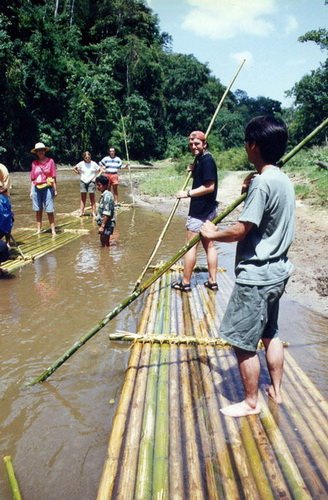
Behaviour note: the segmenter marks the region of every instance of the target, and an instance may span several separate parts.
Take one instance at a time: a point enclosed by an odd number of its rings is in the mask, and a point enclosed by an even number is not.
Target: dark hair
[[[272,116],[258,116],[250,120],[245,129],[245,142],[250,144],[255,143],[259,148],[263,161],[275,164],[282,156],[286,149],[288,138],[288,132],[286,124],[283,121]]]
[[[103,185],[104,186],[108,186],[109,182],[109,179],[104,175],[100,175],[96,177],[95,182]]]

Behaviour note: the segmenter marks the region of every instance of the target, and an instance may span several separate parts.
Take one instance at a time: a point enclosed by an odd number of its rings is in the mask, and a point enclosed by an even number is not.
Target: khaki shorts
[[[256,352],[258,343],[261,338],[267,338],[271,339],[277,337],[279,333],[278,328],[279,301],[285,289],[288,279],[276,284],[264,286],[235,284],[224,316],[220,328],[220,337],[233,346],[248,351]]]

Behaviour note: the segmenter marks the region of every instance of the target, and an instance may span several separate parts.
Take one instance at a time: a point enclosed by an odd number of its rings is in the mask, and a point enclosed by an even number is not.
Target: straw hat
[[[51,149],[50,148],[45,146],[42,142],[37,142],[39,143],[36,143],[34,148],[31,151],[31,153],[35,154],[37,150],[41,149],[45,149],[46,153],[47,152]]]

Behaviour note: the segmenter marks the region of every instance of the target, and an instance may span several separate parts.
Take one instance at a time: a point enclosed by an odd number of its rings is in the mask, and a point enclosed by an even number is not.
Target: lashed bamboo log
[[[181,248],[171,259],[161,266],[161,268],[135,290],[130,295],[111,311],[94,327],[76,342],[59,358],[39,376],[30,382],[31,385],[44,381],[92,337],[106,325],[124,309],[129,305],[147,289],[174,264],[189,250],[200,241],[200,236],[197,235]],[[298,145],[285,156],[279,163],[280,166],[284,165],[291,158],[318,133],[328,124],[328,118],[301,142],[302,146]],[[216,217],[213,221],[214,224],[218,224],[242,202],[247,195],[244,193]]]
[[[177,199],[170,213],[167,221],[150,256],[142,272],[138,278],[135,284],[134,290],[136,290],[140,285],[145,274],[147,270],[158,250],[162,242],[168,228],[171,222],[181,199]],[[228,86],[223,94],[217,107],[212,118],[205,134],[207,139],[209,135],[217,115],[221,108],[227,95],[240,72],[246,60],[244,59],[240,65],[234,77]],[[182,188],[183,191],[188,184],[191,178],[192,172],[189,172]]]
[[[7,473],[10,486],[13,500],[20,500],[22,499],[19,486],[16,478],[11,456],[7,455],[3,459]]]
[[[181,405],[180,376],[180,348],[174,344],[170,348],[170,365],[169,378],[170,382],[169,387],[169,438],[169,473],[170,479],[169,490],[171,499],[175,495],[179,498],[184,498],[184,473],[182,447]],[[173,314],[170,317],[170,322],[169,329],[177,336],[179,328],[179,322],[181,322],[181,315]],[[178,307],[178,294],[171,294],[172,309],[176,311]]]
[[[147,351],[143,350],[141,343],[133,347],[131,353],[119,404],[117,408],[113,422],[113,427],[116,432],[111,434],[108,449],[108,457],[105,464],[98,492],[97,500],[104,500],[112,497],[115,480],[120,463],[120,457],[123,440],[126,429],[130,427],[127,425],[131,406],[132,398],[135,397],[136,383],[136,378],[140,371],[139,366],[145,366],[145,358],[140,357]],[[139,327],[140,331],[146,331],[146,326],[152,304],[152,297],[148,296],[144,308]],[[134,479],[132,486],[134,489]],[[141,385],[139,378],[139,386]]]
[[[266,447],[261,442],[261,450],[258,449],[257,445],[252,436],[249,425],[249,418],[242,420],[237,436],[243,441],[239,443],[244,454],[245,466],[248,470],[248,480],[255,484],[256,490],[260,498],[278,498],[277,492],[284,492],[285,497],[289,498],[288,488],[277,464],[271,461],[271,455],[267,453],[267,446],[268,440],[265,441]],[[230,397],[234,400],[238,398],[237,391],[238,384],[236,380],[236,367],[234,362],[232,356],[227,353],[222,354],[217,351],[216,354],[221,365],[224,370],[225,375],[229,382],[229,389]],[[270,475],[275,472],[278,474],[274,485],[277,490],[273,491],[270,484]],[[232,419],[228,417],[223,417],[226,425],[231,425],[231,420],[235,421],[237,419]],[[240,461],[239,452],[237,448],[237,453],[234,451],[234,459]],[[242,483],[244,483],[244,479],[241,477]],[[229,427],[229,436],[231,432]]]
[[[143,346],[138,368],[133,398],[131,402],[131,412],[129,416],[129,424],[126,431],[124,451],[119,463],[122,473],[119,478],[118,486],[115,492],[114,498],[127,498],[129,499],[136,498],[138,485],[138,480],[142,481],[143,477],[139,476],[140,448],[140,444],[143,434],[143,423],[145,418],[146,404],[145,394],[148,386],[148,380],[151,367],[151,363],[150,358],[152,350],[150,345]],[[145,333],[154,328],[157,313],[158,297],[158,293],[152,293],[151,298],[150,307],[148,316],[145,320]],[[146,470],[148,466],[147,461],[144,465]],[[159,286],[159,282],[155,284],[157,290]]]
[[[271,409],[272,415],[281,430],[296,464],[303,478],[306,478],[306,485],[313,498],[319,498],[324,497],[327,490],[327,486],[323,484],[321,475],[317,473],[316,465],[314,468],[309,460],[306,448],[304,448],[303,441],[304,431],[305,435],[309,431],[303,428],[301,433],[290,417],[290,413],[285,410],[285,404],[279,407],[269,400],[269,408]],[[284,404],[289,396],[288,387],[287,390],[282,392]],[[292,410],[293,412],[297,411],[296,406]]]
[[[220,475],[224,492],[221,496],[228,498],[237,498],[240,485],[236,479],[235,474],[237,470],[242,482],[244,491],[246,498],[256,498],[257,494],[255,483],[250,470],[245,453],[240,441],[239,434],[236,422],[232,419],[224,424],[228,427],[229,442],[233,450],[234,464],[233,469],[224,435],[223,435],[217,444],[217,456],[220,467],[221,474]],[[212,420],[212,426],[214,434],[219,438],[219,428],[223,428],[217,424],[219,413],[218,401],[222,401],[224,399],[220,392],[215,393],[215,386],[222,383],[222,379],[215,369],[210,368],[211,364],[215,358],[214,348],[211,346],[206,347],[200,344],[197,348],[198,355],[201,360],[200,366],[202,374],[202,380],[209,410],[209,414]],[[202,299],[202,292],[199,292],[199,299],[194,303],[198,321],[198,335],[204,336],[208,330],[208,315],[201,310],[204,303]],[[211,407],[216,399],[216,412],[211,411]]]
[[[150,352],[149,364],[147,368],[147,383],[145,397],[145,404],[143,417],[141,439],[139,445],[139,452],[135,498],[141,500],[145,498],[151,498],[152,492],[153,460],[153,447],[155,431],[156,411],[156,401],[157,385],[159,366],[159,356],[160,354],[158,345],[153,345]],[[158,302],[158,293],[154,298]]]
[[[152,494],[154,498],[160,497],[168,500],[170,496],[169,491],[169,358],[170,356],[168,346],[160,346],[160,359],[157,390],[156,415],[155,437],[154,444],[154,463],[152,483]],[[164,286],[164,295],[163,300],[159,302],[159,314],[161,314],[161,331],[165,331],[170,326],[170,315],[171,307],[170,297],[171,297],[169,285],[170,277],[165,275],[161,278]]]
[[[300,383],[304,389],[314,397],[318,406],[324,414],[327,419],[328,417],[328,402],[324,399],[319,391],[316,387],[311,381],[309,377],[307,376],[296,362],[294,358],[287,352],[285,355],[285,360],[291,368],[293,372],[298,378]]]
[[[261,411],[260,418],[266,433],[275,451],[276,457],[281,468],[282,469],[290,490],[291,494],[293,498],[310,499],[311,496],[299,470],[278,426],[276,424],[271,414],[268,409],[262,394],[259,394],[259,399],[261,406]]]

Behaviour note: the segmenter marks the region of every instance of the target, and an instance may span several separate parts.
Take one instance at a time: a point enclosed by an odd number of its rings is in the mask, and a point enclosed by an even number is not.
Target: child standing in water
[[[109,180],[105,175],[100,175],[95,180],[97,189],[101,194],[98,207],[98,213],[96,219],[97,223],[99,227],[98,232],[100,236],[100,242],[103,247],[108,247],[109,245],[110,237],[113,232],[115,225],[115,219],[114,214],[115,210],[114,203],[114,198],[112,194],[109,190]]]

